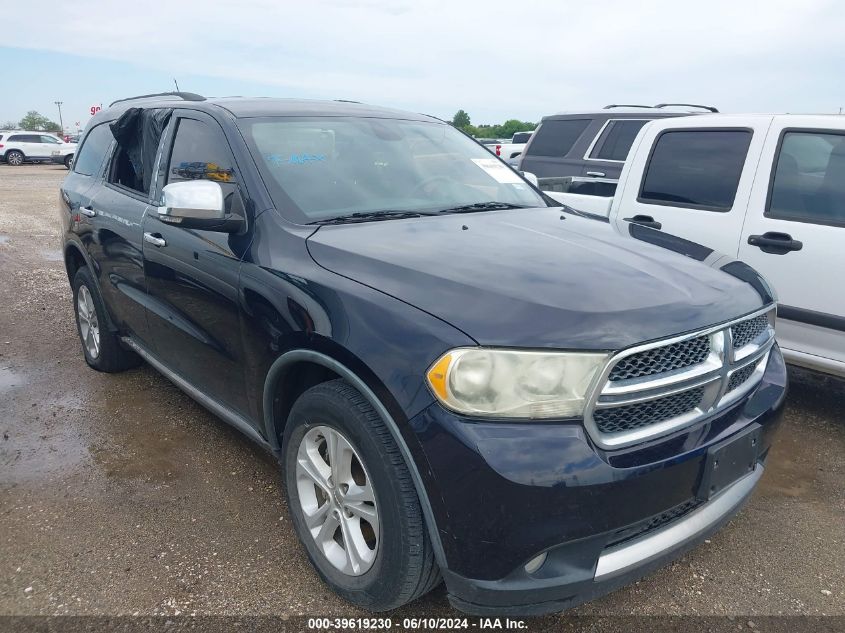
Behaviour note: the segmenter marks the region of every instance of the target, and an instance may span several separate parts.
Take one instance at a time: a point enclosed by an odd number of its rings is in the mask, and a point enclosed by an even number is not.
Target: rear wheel
[[[23,153],[17,150],[12,150],[6,153],[6,160],[7,164],[14,166],[18,166],[22,165],[24,161],[24,157]]]
[[[87,364],[96,370],[111,373],[118,372],[140,364],[140,360],[137,355],[123,347],[117,335],[108,329],[105,307],[96,285],[88,269],[83,266],[76,274],[73,284],[73,301],[78,331]]]
[[[367,400],[345,380],[333,380],[308,389],[294,404],[286,426],[283,444],[285,482],[289,509],[296,530],[312,563],[323,580],[339,595],[354,604],[372,611],[382,611],[396,608],[425,594],[440,582],[440,576],[422,514],[419,500],[407,467],[391,434]]]

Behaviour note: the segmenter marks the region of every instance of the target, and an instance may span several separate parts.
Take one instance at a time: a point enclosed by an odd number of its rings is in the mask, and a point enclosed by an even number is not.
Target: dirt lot
[[[293,532],[274,460],[187,397],[148,366],[116,376],[97,373],[85,365],[72,318],[69,288],[61,260],[57,216],[57,189],[66,172],[61,166],[0,167],[0,461],[0,614],[111,614],[363,615],[328,591],[311,568]],[[743,618],[782,614],[845,614],[845,389],[843,383],[794,372],[787,415],[761,486],[747,508],[722,532],[683,559],[634,585],[575,610],[580,615],[735,615]],[[442,588],[393,616],[453,615]]]

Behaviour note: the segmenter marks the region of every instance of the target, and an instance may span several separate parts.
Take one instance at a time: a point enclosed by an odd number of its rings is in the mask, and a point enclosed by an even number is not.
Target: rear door
[[[736,256],[749,199],[759,158],[772,117],[720,117],[715,122],[696,117],[694,127],[690,127],[690,119],[684,118],[645,127],[638,150],[630,159],[629,174],[642,174],[641,178],[627,178],[618,192],[612,215],[623,232],[631,221],[652,222],[666,232],[702,244],[719,251]]]
[[[632,144],[642,127],[652,119],[618,118],[608,120],[588,148],[584,156],[585,163],[582,175],[590,177],[618,180]]]
[[[581,118],[549,119],[543,121],[526,148],[519,169],[535,174],[539,178],[577,176],[581,175],[583,167],[583,158],[572,151],[577,143],[587,131],[594,119],[589,114]]]
[[[95,272],[105,303],[114,323],[122,333],[128,334],[144,346],[152,348],[152,340],[149,335],[146,313],[147,300],[142,251],[142,222],[147,209],[151,206],[149,186],[145,186],[129,157],[129,150],[112,138],[111,149],[103,176],[89,192],[89,201],[80,210],[91,229],[89,238],[86,242],[90,257],[95,262]],[[111,134],[109,124],[102,125]]]
[[[183,228],[159,221],[156,208],[151,210],[144,223],[143,232],[150,238],[143,247],[147,286],[150,297],[150,325],[156,340],[158,357],[192,384],[224,405],[247,417],[249,412],[245,392],[243,347],[241,340],[238,283],[241,256],[248,245],[247,236]],[[177,110],[161,161],[157,199],[161,196],[161,188],[168,184],[195,179],[208,179],[221,184],[229,211],[244,216],[244,193],[238,168],[223,130],[213,118],[203,113]]]
[[[739,248],[739,257],[763,273],[774,284],[779,296],[779,314],[778,337],[791,361],[845,375],[845,293],[840,291],[845,263],[845,124],[834,117],[775,117],[760,163],[757,180],[760,184],[753,193]]]
[[[20,147],[19,148],[24,154],[28,158],[35,160],[43,160],[46,149],[41,142],[41,134],[21,134],[15,139],[18,143]]]

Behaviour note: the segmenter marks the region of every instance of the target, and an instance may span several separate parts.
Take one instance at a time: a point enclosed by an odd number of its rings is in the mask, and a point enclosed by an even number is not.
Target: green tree
[[[61,129],[59,125],[36,111],[29,111],[24,118],[22,118],[19,124],[22,129],[30,131],[42,131],[60,133]]]
[[[535,129],[536,125],[533,123],[521,121],[514,119],[505,121],[501,126],[500,124],[497,136],[504,138],[511,138],[515,132],[529,131]]]
[[[471,121],[470,117],[463,109],[459,109],[454,116],[452,120],[452,123],[455,127],[463,129],[471,125]]]

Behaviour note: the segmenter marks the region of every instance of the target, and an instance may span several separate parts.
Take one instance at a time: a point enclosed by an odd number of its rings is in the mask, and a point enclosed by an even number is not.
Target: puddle
[[[22,376],[14,372],[10,369],[6,367],[0,367],[0,394],[4,394],[14,387],[24,384],[26,381]]]
[[[40,255],[44,259],[51,262],[58,261],[62,261],[63,257],[61,251],[57,250],[50,250],[46,251],[41,251]]]
[[[9,236],[0,234],[0,246],[9,242]]]

